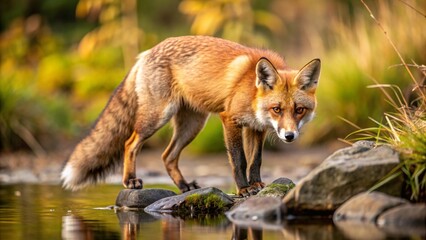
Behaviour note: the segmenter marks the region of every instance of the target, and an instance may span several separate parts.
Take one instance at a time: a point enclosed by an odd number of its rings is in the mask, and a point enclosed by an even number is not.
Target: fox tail
[[[106,175],[115,170],[122,162],[125,142],[131,135],[134,124],[137,105],[137,98],[135,90],[134,73],[130,73],[125,79],[117,88],[104,109],[95,123],[89,134],[78,144],[66,162],[61,174],[61,180],[64,188],[73,190],[77,190],[89,185],[105,179]]]

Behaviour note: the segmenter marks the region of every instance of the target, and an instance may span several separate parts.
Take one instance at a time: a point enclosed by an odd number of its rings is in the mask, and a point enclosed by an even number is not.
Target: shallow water
[[[263,229],[250,229],[233,225],[225,216],[213,217],[202,219],[181,219],[168,216],[152,216],[143,212],[116,212],[107,206],[115,204],[115,198],[122,187],[117,185],[103,185],[76,192],[65,191],[58,185],[40,185],[20,184],[18,185],[0,185],[0,239],[132,239],[201,239],[205,240],[212,239],[349,239],[334,225],[330,219],[306,219],[302,221],[291,221],[285,224],[274,226],[269,226]]]

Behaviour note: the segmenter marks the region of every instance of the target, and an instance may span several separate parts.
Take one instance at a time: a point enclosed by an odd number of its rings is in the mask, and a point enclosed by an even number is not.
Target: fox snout
[[[296,130],[292,130],[280,129],[277,132],[278,137],[284,142],[286,143],[290,143],[297,139],[299,135],[299,132]]]

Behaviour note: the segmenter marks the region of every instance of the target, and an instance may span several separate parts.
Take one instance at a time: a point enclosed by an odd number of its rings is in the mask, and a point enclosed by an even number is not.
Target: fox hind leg
[[[162,155],[163,160],[167,171],[169,175],[181,191],[184,192],[198,188],[199,188],[195,181],[188,183],[183,177],[181,172],[178,167],[178,163],[180,154],[183,149],[194,139],[204,126],[209,114],[205,113],[197,112],[185,106],[182,106],[172,120],[173,121],[174,131],[171,141],[166,149]]]
[[[142,180],[136,177],[136,158],[137,154],[146,140],[150,137],[159,129],[166,124],[175,113],[174,109],[176,109],[172,103],[166,104],[164,108],[158,108],[159,110],[144,108],[147,111],[138,115],[134,131],[129,139],[125,142],[124,157],[123,176],[122,181],[123,185],[127,188],[134,189],[139,189],[143,187]]]
[[[125,187],[131,189],[141,189],[143,186],[142,179],[136,177],[136,156],[143,143],[141,140],[140,135],[134,131],[129,139],[126,141],[125,146],[124,160],[123,173],[123,177],[122,182]]]

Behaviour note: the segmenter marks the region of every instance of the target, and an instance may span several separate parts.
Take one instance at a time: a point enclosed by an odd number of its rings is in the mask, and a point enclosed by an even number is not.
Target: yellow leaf
[[[223,16],[220,11],[219,9],[213,9],[209,11],[207,11],[203,14],[197,15],[195,19],[191,28],[191,32],[194,34],[203,35],[212,35],[219,30],[220,25],[223,23]]]
[[[179,11],[185,14],[190,15],[196,15],[203,9],[204,5],[202,2],[194,0],[185,0],[181,2],[179,6]]]
[[[264,26],[274,33],[278,33],[282,31],[283,27],[283,25],[281,19],[275,15],[265,11],[264,11],[259,10],[254,12],[254,18],[256,23],[260,25]]]
[[[95,47],[96,43],[96,38],[93,36],[97,33],[95,32],[91,32],[87,34],[86,34],[80,42],[79,45],[78,49],[79,53],[82,57],[86,57],[92,52]]]
[[[117,18],[117,17],[120,13],[120,9],[117,6],[111,5],[102,10],[102,11],[100,14],[99,19],[101,23],[105,23],[106,22],[111,21]]]
[[[90,1],[86,0],[80,0],[77,5],[76,10],[76,17],[81,18],[83,18],[87,16],[89,12],[91,4]]]

